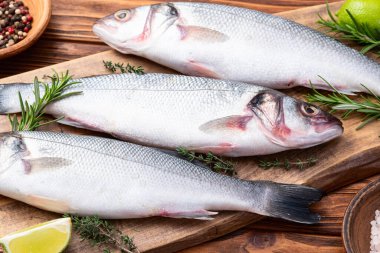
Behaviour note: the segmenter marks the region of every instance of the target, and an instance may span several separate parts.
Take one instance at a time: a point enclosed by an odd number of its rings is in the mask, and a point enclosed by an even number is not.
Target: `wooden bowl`
[[[370,253],[370,246],[371,226],[370,222],[375,219],[375,211],[380,209],[380,180],[371,183],[360,191],[354,198],[351,202],[346,211],[343,222],[342,234],[343,238],[344,245],[348,253]]]
[[[28,35],[21,41],[7,48],[0,49],[0,59],[12,56],[21,52],[25,50],[34,44],[43,33],[47,26],[50,20],[52,11],[51,0],[23,0],[24,4],[28,7],[31,15],[33,17],[32,28],[28,33]]]

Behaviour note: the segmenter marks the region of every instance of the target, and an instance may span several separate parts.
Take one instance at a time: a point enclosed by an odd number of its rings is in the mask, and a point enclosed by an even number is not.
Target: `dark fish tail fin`
[[[261,207],[262,214],[287,220],[307,224],[314,224],[320,222],[320,217],[318,214],[311,212],[309,208],[311,204],[320,200],[322,196],[322,191],[318,190],[318,189],[306,186],[291,184],[283,184],[261,181],[263,182],[252,182],[255,186],[255,193],[261,190],[263,197],[263,204]]]

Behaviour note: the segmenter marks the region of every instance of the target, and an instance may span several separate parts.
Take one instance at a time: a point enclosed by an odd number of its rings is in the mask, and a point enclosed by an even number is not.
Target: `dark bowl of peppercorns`
[[[50,20],[52,8],[51,7],[51,0],[0,0],[0,59],[12,56],[23,51],[35,43],[45,30]]]

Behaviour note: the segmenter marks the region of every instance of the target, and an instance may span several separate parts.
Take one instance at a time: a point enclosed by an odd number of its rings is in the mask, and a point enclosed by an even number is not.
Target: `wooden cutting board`
[[[359,131],[354,130],[360,121],[360,117],[354,117],[344,122],[345,132],[342,137],[323,145],[305,150],[290,151],[271,156],[281,158],[285,157],[290,159],[303,158],[313,156],[319,159],[318,165],[303,171],[295,169],[288,171],[280,169],[274,169],[265,171],[257,167],[255,158],[247,158],[235,159],[238,176],[245,179],[262,179],[288,183],[306,184],[329,191],[349,183],[380,172],[380,148],[379,123],[372,124]],[[171,252],[204,242],[230,232],[262,218],[258,215],[240,212],[223,212],[212,221],[180,220],[156,217],[152,218],[115,221],[122,231],[134,237],[136,243],[140,251],[159,252]],[[76,77],[88,76],[109,73],[103,66],[102,60],[111,60],[115,62],[128,62],[134,65],[142,65],[147,72],[154,72],[175,73],[173,71],[138,57],[126,56],[111,50],[102,53],[59,64],[0,80],[0,83],[21,82],[31,82],[35,76],[42,76],[51,74],[53,69],[59,72],[68,70]],[[37,209],[11,199],[0,196],[0,236],[25,227],[59,217],[59,215]],[[294,11],[284,12],[279,15],[312,27],[316,28],[317,12],[326,17],[325,6],[315,6]],[[74,236],[66,252],[101,252],[101,250],[95,249],[85,242],[80,242],[79,236]],[[56,124],[48,127],[48,130],[69,132],[79,134],[99,134]],[[0,130],[4,132],[10,130],[8,119],[4,116],[0,116]],[[307,89],[299,88],[286,93],[294,96],[302,97],[307,93]],[[337,10],[341,3],[331,4],[333,11]],[[125,2],[125,7],[132,7],[133,4]],[[120,187],[129,187],[121,185]],[[248,3],[246,7],[250,7]]]

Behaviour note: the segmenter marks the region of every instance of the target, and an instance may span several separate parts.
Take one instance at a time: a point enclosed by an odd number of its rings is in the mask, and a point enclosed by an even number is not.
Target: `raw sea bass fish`
[[[211,152],[227,156],[244,156],[268,154],[290,149],[304,148],[323,143],[341,135],[343,131],[340,121],[329,114],[307,103],[294,99],[279,92],[258,86],[230,81],[176,75],[156,74],[135,75],[131,74],[120,74],[118,75],[108,75],[77,79],[82,83],[66,91],[83,91],[83,94],[66,98],[53,104],[46,108],[47,112],[57,117],[65,116],[63,123],[75,126],[109,133],[118,138],[146,145],[174,149],[181,146],[199,152]],[[20,106],[17,97],[18,90],[31,104],[34,100],[33,85],[29,84],[0,85],[0,113],[9,113],[20,112]]]
[[[280,184],[266,181],[247,181],[218,174],[206,168],[197,166],[187,161],[164,153],[155,149],[110,139],[87,136],[80,136],[49,132],[20,132],[16,133],[2,134],[0,141],[0,194],[24,202],[42,209],[60,213],[74,213],[80,215],[98,215],[104,218],[134,218],[154,216],[163,216],[177,218],[211,219],[211,215],[216,215],[218,210],[231,210],[252,212],[304,223],[316,223],[320,219],[318,215],[310,213],[308,208],[311,203],[319,200],[322,193],[318,190],[307,186]]]
[[[177,2],[144,6],[133,9],[121,10],[98,21],[93,27],[94,33],[107,44],[121,52],[141,56],[186,74],[247,82],[277,89],[288,88],[299,85],[311,87],[309,81],[313,83],[314,87],[325,89],[331,89],[318,75],[326,79],[338,89],[346,93],[355,92],[368,92],[361,84],[365,85],[380,96],[380,65],[352,49],[335,40],[307,27],[285,19],[260,12],[252,10],[222,5],[199,3],[187,3]]]

